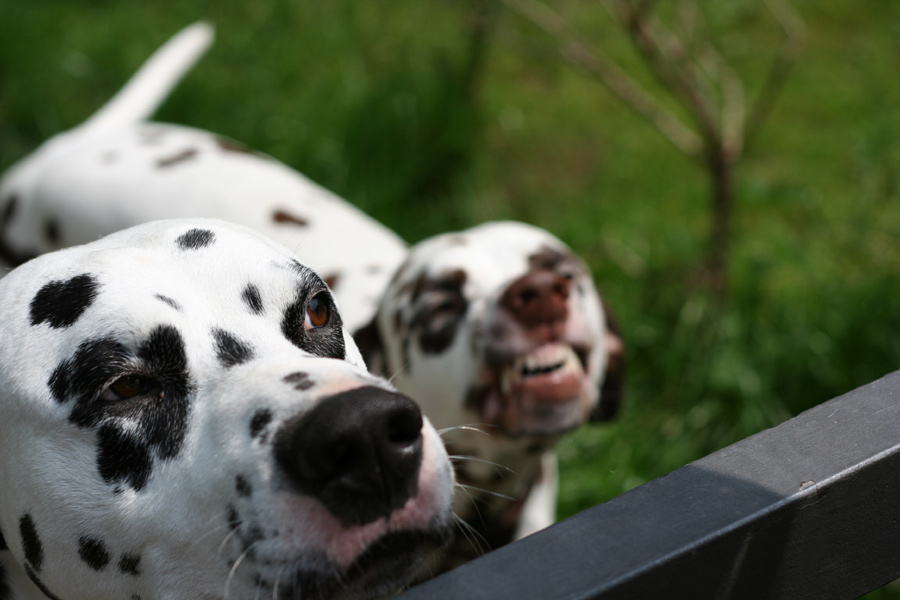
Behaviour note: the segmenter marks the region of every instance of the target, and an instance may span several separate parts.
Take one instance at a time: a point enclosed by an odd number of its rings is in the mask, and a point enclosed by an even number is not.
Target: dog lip
[[[296,561],[319,565],[313,569],[292,567],[290,576],[279,584],[279,590],[289,590],[293,593],[299,593],[299,597],[310,600],[341,599],[365,600],[383,597],[395,593],[409,582],[424,563],[426,555],[431,551],[445,546],[451,541],[452,529],[450,519],[436,519],[426,529],[418,530],[406,529],[387,533],[371,545],[348,566],[342,568],[329,559],[322,556],[316,556],[314,561]],[[268,565],[282,571],[277,565]],[[294,597],[290,593],[282,597]]]
[[[581,382],[585,376],[584,357],[571,346],[563,343],[548,343],[540,346],[525,354],[518,356],[505,367],[499,368],[499,386],[501,395],[505,396],[525,392],[546,396],[548,400],[563,401],[577,396]]]
[[[553,342],[539,345],[501,362],[496,360],[499,356],[495,355],[493,364],[486,364],[484,384],[472,390],[470,399],[484,423],[498,426],[506,435],[515,436],[527,434],[552,435],[572,429],[582,423],[580,405],[590,384],[588,371],[584,367],[590,348],[562,342]]]

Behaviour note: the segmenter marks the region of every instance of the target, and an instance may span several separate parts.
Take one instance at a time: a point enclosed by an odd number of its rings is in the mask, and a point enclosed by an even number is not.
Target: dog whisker
[[[487,489],[459,483],[458,482],[454,485],[467,491],[474,491],[508,500],[513,501],[515,500],[515,498],[492,490]]]
[[[387,380],[389,384],[393,384],[393,380],[401,373],[408,368],[410,362],[406,362],[397,369]]]
[[[237,529],[235,528],[227,534],[221,543],[216,554],[221,556],[224,550],[225,546],[233,536],[237,534]]]
[[[505,471],[512,474],[517,473],[513,469],[505,465],[492,461],[478,457],[466,455],[450,455],[449,458],[452,462],[461,462],[468,461],[482,463],[494,467],[498,470]]]
[[[225,589],[224,596],[225,600],[227,600],[229,594],[229,590],[230,584],[239,566],[243,560],[251,551],[256,544],[256,542],[254,542],[239,556],[230,570],[225,584]]]
[[[486,436],[490,436],[490,433],[481,428],[494,427],[490,425],[480,424],[476,425],[460,425],[443,428],[437,431],[440,436],[442,436],[446,433],[458,430],[465,431],[471,431],[479,433]]]
[[[476,551],[480,556],[486,553],[485,549],[488,545],[486,538],[473,526],[460,516],[454,513],[453,518],[461,533]]]
[[[224,525],[218,525],[214,527],[206,533],[200,536],[191,543],[190,548],[192,549],[196,546],[201,542],[210,536],[220,532],[223,529],[229,527],[229,522]],[[208,524],[212,522],[217,521],[220,519],[223,513],[218,514],[213,516],[208,519]]]

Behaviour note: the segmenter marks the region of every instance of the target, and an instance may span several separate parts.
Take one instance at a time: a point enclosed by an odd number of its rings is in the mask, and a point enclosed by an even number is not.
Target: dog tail
[[[201,21],[189,26],[178,33],[154,53],[131,78],[119,92],[83,124],[81,129],[96,130],[136,123],[149,119],[184,75],[199,59],[211,44],[214,36],[214,29],[210,24]]]

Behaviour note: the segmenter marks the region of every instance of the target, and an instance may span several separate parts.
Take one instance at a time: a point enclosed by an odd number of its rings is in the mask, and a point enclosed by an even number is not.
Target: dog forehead
[[[214,219],[174,219],[147,223],[114,233],[84,247],[90,254],[81,260],[96,262],[100,261],[114,265],[118,262],[117,253],[124,250],[131,250],[146,257],[146,264],[151,267],[153,259],[166,261],[168,269],[191,268],[195,265],[223,265],[222,270],[239,274],[259,268],[265,263],[275,260],[292,261],[293,257],[286,249],[251,229]]]
[[[0,306],[8,318],[2,337],[6,348],[17,346],[13,339],[38,339],[56,344],[76,343],[80,338],[126,332],[139,337],[158,324],[177,324],[194,329],[208,327],[210,323],[229,323],[229,327],[258,322],[260,318],[282,321],[286,309],[313,289],[324,286],[320,278],[266,238],[242,228],[206,219],[153,223],[126,230],[93,243],[44,255],[18,268],[0,280]]]
[[[129,295],[148,289],[159,291],[174,290],[187,295],[203,290],[215,294],[237,285],[245,286],[252,282],[270,289],[296,289],[297,285],[317,282],[319,278],[284,249],[266,238],[248,229],[212,219],[187,219],[153,222],[121,231],[92,243],[44,255],[14,271],[4,282],[20,279],[40,289],[55,281],[64,282],[78,276],[90,278],[107,293]]]
[[[461,272],[465,273],[466,287],[474,295],[488,294],[520,277],[533,268],[555,268],[562,259],[580,268],[580,263],[565,244],[542,229],[518,222],[491,222],[461,232],[444,234],[425,241],[411,249],[402,284],[422,278],[441,279]]]

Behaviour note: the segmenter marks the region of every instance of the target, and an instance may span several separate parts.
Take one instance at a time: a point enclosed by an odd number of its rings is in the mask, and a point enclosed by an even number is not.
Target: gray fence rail
[[[556,600],[685,598],[810,599],[852,599],[900,577],[900,372],[896,372],[633,490],[405,592],[400,600]]]

